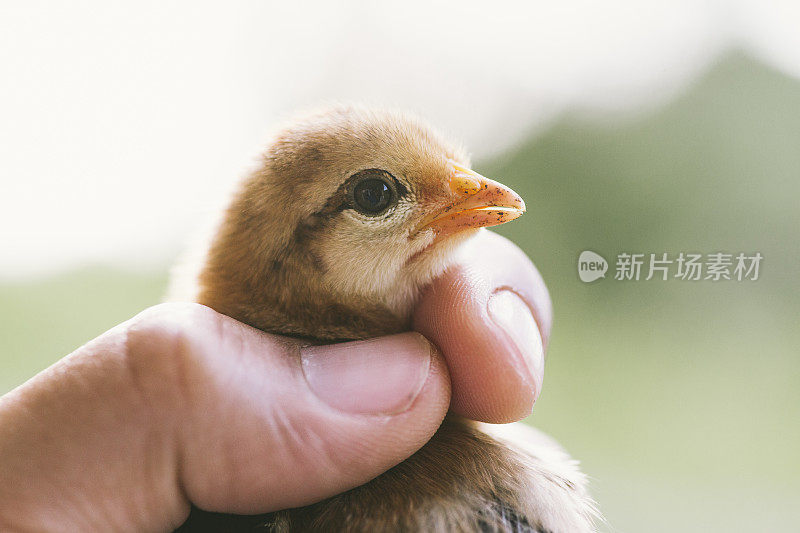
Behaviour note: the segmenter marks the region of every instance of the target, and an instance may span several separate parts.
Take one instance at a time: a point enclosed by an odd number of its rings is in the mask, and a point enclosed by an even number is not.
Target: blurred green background
[[[530,210],[522,220],[497,230],[520,244],[535,261],[549,285],[555,306],[555,323],[548,359],[545,388],[530,422],[557,437],[581,462],[592,479],[592,490],[610,524],[603,529],[618,532],[799,531],[800,524],[800,294],[800,84],[737,52],[725,56],[673,102],[645,114],[607,117],[565,116],[503,155],[475,165],[480,172],[509,184],[525,198]],[[97,265],[51,277],[0,286],[0,392],[6,392],[89,339],[161,299],[166,287],[168,264],[162,270],[125,272]],[[681,252],[759,252],[764,256],[759,281],[614,281],[613,264],[618,252],[677,254]],[[582,250],[597,251],[611,263],[608,278],[589,284],[580,283],[575,266]]]

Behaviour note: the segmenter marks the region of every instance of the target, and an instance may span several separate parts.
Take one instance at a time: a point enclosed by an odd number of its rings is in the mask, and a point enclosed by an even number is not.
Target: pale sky
[[[376,3],[365,1],[307,4],[284,2],[110,2],[101,0],[77,2],[5,0],[0,11],[0,278],[20,278],[96,262],[136,267],[161,264],[179,253],[187,237],[252,160],[271,124],[293,110],[332,100],[366,101],[415,110],[466,143],[478,159],[501,150],[568,108],[597,113],[637,112],[668,100],[726,48],[738,45],[793,76],[800,76],[800,2],[673,0],[669,1],[429,2]]]

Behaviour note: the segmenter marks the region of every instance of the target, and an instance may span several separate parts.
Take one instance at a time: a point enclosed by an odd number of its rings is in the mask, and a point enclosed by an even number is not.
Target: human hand
[[[520,250],[503,238],[486,231],[467,245],[460,262],[426,291],[414,315],[414,327],[442,351],[415,332],[346,344],[307,347],[297,340],[263,333],[197,304],[164,304],[150,309],[102,335],[0,399],[0,529],[61,531],[124,530],[160,531],[174,529],[186,519],[190,502],[204,509],[243,514],[252,514],[308,504],[364,483],[411,455],[433,435],[448,409],[478,421],[507,422],[529,415],[542,384],[543,347],[551,322],[550,299],[536,270]]]

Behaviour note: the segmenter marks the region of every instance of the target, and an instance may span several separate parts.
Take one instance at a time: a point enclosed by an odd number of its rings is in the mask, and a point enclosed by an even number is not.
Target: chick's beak
[[[454,169],[449,181],[450,203],[441,208],[437,209],[422,221],[420,228],[430,227],[441,233],[453,233],[466,229],[493,226],[514,220],[525,212],[525,204],[521,197],[511,189],[502,184],[487,178],[469,169],[455,163],[451,162]]]

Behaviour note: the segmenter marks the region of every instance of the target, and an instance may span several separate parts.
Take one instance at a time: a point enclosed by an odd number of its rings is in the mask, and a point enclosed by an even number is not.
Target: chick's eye
[[[355,201],[361,209],[367,212],[379,212],[386,208],[389,204],[391,199],[391,191],[388,186],[383,180],[377,179],[365,179],[356,186],[354,192]]]
[[[353,197],[354,207],[360,212],[367,215],[376,215],[382,212],[395,202],[395,191],[390,182],[382,177],[365,176],[356,183],[353,189]]]

